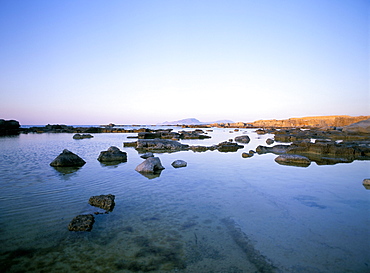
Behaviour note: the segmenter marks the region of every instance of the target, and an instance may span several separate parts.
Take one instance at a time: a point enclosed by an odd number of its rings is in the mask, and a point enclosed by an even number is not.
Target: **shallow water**
[[[272,154],[256,155],[250,158],[242,158],[241,154],[262,145],[270,135],[259,136],[251,130],[232,131],[214,128],[211,139],[201,140],[183,140],[182,143],[193,145],[212,145],[245,133],[250,136],[251,142],[235,153],[222,153],[215,151],[196,153],[189,151],[157,155],[166,169],[158,177],[150,179],[136,172],[135,167],[143,161],[134,148],[123,148],[122,142],[135,141],[126,137],[134,134],[95,134],[93,139],[73,140],[71,134],[32,134],[0,138],[0,204],[1,208],[0,225],[0,272],[7,272],[366,272],[370,270],[369,240],[370,236],[370,191],[363,188],[362,179],[370,177],[370,161],[364,161],[326,166],[319,166],[313,163],[307,168],[277,165]],[[70,232],[67,227],[72,218],[80,214],[91,213],[95,210],[87,203],[90,196],[112,193],[116,196],[114,210],[107,214],[95,215],[95,223],[91,232]],[[68,149],[83,158],[87,163],[81,168],[64,173],[48,165],[64,149]],[[100,151],[106,150],[111,146],[116,146],[128,153],[128,161],[117,165],[107,166],[96,161]],[[188,167],[176,169],[170,165],[177,158],[188,162]]]

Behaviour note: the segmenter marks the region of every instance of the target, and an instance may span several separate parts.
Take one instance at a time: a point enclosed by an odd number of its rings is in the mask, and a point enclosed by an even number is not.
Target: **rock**
[[[364,179],[363,181],[363,185],[370,186],[370,179]]]
[[[126,162],[127,160],[127,153],[125,152],[120,151],[119,148],[115,147],[116,146],[112,146],[106,151],[102,151],[99,156],[98,159],[98,161],[103,162]]]
[[[140,156],[141,158],[146,159],[150,157],[154,157],[154,154],[152,152],[148,152]]]
[[[93,206],[101,208],[107,211],[112,211],[115,205],[114,198],[115,200],[115,195],[109,194],[108,195],[104,195],[94,196],[90,197],[88,203]]]
[[[238,136],[234,138],[235,141],[240,143],[244,143],[246,144],[250,142],[250,140],[249,136],[245,135],[241,135],[243,136]]]
[[[139,139],[137,142],[136,147],[137,150],[146,151],[167,152],[173,152],[178,151],[187,150],[189,149],[189,145],[182,144],[177,141],[166,139],[153,139],[143,140]]]
[[[171,165],[175,168],[185,167],[187,166],[187,162],[182,160],[177,160],[173,162],[172,163]]]
[[[364,187],[368,190],[370,189],[370,179],[364,179],[363,182],[362,181]]]
[[[290,147],[290,145],[276,145],[272,147],[268,147],[259,145],[256,149],[256,152],[259,154],[269,153],[282,154],[287,152],[287,151]]]
[[[72,231],[91,231],[92,227],[94,223],[94,217],[92,214],[88,214],[86,215],[79,215],[73,218],[68,227],[69,230]]]
[[[74,139],[81,139],[92,138],[94,137],[90,134],[80,134],[78,133],[74,135],[73,138]]]
[[[244,148],[244,146],[243,145],[239,145],[236,143],[225,141],[226,142],[219,143],[217,146],[217,150],[220,152],[235,152],[239,149]]]
[[[62,151],[62,153],[55,158],[50,164],[50,166],[57,167],[79,167],[83,166],[86,162],[81,158],[77,155],[73,153],[66,149]]]
[[[8,120],[0,119],[0,135],[15,135],[19,134],[20,130],[20,125],[18,121],[14,120]]]
[[[159,172],[164,169],[165,169],[162,165],[159,158],[157,157],[150,157],[136,167],[135,170],[139,172],[148,173],[154,173]]]
[[[275,158],[275,161],[280,164],[286,165],[305,166],[309,166],[311,162],[307,157],[299,155],[295,155],[289,154],[290,155],[285,154],[283,155],[279,155],[279,156]]]
[[[356,123],[351,124],[343,127],[342,131],[345,132],[353,134],[356,133],[364,134],[362,133],[369,134],[370,134],[370,119],[365,119],[367,120],[360,121]]]
[[[249,153],[243,152],[242,155],[243,158],[248,158],[253,156],[254,155],[254,151],[250,150]]]
[[[274,140],[270,138],[269,138],[267,139],[266,140],[266,144],[270,145],[274,143]]]

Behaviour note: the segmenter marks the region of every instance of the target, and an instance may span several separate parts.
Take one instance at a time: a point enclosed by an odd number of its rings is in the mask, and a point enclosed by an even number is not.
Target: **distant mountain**
[[[169,121],[171,122],[166,121],[162,123],[158,124],[159,125],[199,125],[204,124],[221,123],[233,123],[233,121],[229,120],[223,120],[208,122],[202,122],[195,118],[186,118],[188,119],[184,119],[175,121]]]

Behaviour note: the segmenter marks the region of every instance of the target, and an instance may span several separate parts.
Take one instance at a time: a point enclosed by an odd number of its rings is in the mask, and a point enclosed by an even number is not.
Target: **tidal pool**
[[[184,144],[210,146],[246,133],[252,140],[237,152],[223,153],[216,151],[197,153],[191,151],[157,154],[165,168],[158,177],[151,179],[135,171],[135,167],[143,161],[135,149],[123,147],[123,142],[135,141],[126,138],[135,134],[94,134],[94,138],[78,140],[72,138],[73,134],[22,134],[16,137],[0,137],[0,245],[0,272],[370,272],[370,190],[366,190],[362,184],[363,178],[370,178],[370,161],[357,161],[348,164],[320,165],[313,163],[307,168],[281,165],[275,163],[273,154],[255,155],[250,158],[243,158],[241,154],[262,145],[271,135],[258,135],[252,130],[235,131],[214,128],[209,134],[213,138],[202,140],[181,140]],[[115,194],[115,206],[112,212],[95,215],[95,222],[91,232],[68,232],[68,224],[77,215],[91,213],[92,209],[88,203],[89,197],[103,194]],[[64,149],[68,149],[83,158],[87,163],[81,168],[61,171],[48,165]],[[114,165],[103,165],[97,159],[100,152],[106,150],[111,146],[116,146],[127,153],[129,161]],[[172,168],[171,163],[178,159],[184,160],[189,164],[183,168]]]

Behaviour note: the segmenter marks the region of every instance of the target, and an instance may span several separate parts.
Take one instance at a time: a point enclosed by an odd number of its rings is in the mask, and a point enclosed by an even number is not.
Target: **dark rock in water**
[[[69,230],[72,231],[91,231],[92,227],[94,223],[94,217],[92,214],[88,214],[86,215],[79,215],[73,218],[68,227]]]
[[[102,151],[99,156],[98,159],[98,161],[103,162],[126,162],[127,160],[127,153],[125,152],[120,151],[119,148],[115,147],[116,146],[112,146],[106,151]]]
[[[140,156],[141,158],[146,159],[150,157],[154,157],[154,154],[151,152],[147,152],[149,153],[146,153]]]
[[[291,147],[288,145],[276,145],[272,147],[268,147],[259,145],[256,149],[256,152],[259,154],[269,153],[282,154],[287,152],[287,150]]]
[[[309,166],[311,162],[307,157],[299,155],[285,154],[284,155],[280,155],[276,158],[275,159],[276,162],[283,165],[291,165],[305,167]]]
[[[246,144],[250,142],[250,140],[249,136],[245,135],[241,135],[243,136],[238,136],[234,138],[235,141],[240,143],[244,143]]]
[[[187,150],[189,149],[189,145],[182,144],[177,141],[166,139],[139,139],[138,141],[130,143],[124,143],[125,148],[126,147],[135,147],[136,150],[141,151],[146,151],[165,152],[173,152]]]
[[[154,173],[159,172],[164,169],[165,169],[162,165],[160,159],[157,157],[150,157],[136,167],[135,170],[139,172],[146,173]]]
[[[177,160],[173,162],[172,163],[171,165],[175,168],[185,167],[187,166],[187,162],[182,160]]]
[[[235,152],[239,149],[244,148],[244,146],[243,145],[239,145],[236,143],[225,141],[226,142],[219,143],[217,146],[217,150],[220,152]]]
[[[0,119],[0,135],[16,135],[20,133],[20,125],[18,121],[14,120],[8,120]]]
[[[217,146],[216,145],[210,146],[205,146],[198,145],[194,146],[191,146],[188,148],[194,152],[205,152],[209,150],[211,150],[212,151],[217,149]]]
[[[269,138],[267,139],[266,140],[266,144],[270,145],[274,143],[274,140],[270,138]]]
[[[94,196],[90,197],[88,203],[93,206],[101,208],[107,211],[113,211],[113,209],[115,205],[114,198],[115,200],[115,195],[109,194],[108,195],[104,195]]]
[[[90,134],[80,134],[78,133],[74,135],[73,138],[74,139],[83,139],[92,138],[94,137]]]
[[[255,152],[251,150],[247,153],[245,152],[242,153],[242,157],[244,158],[248,158],[253,156]]]
[[[56,167],[79,167],[83,166],[86,162],[81,158],[77,155],[73,153],[66,149],[50,163],[51,166]]]

